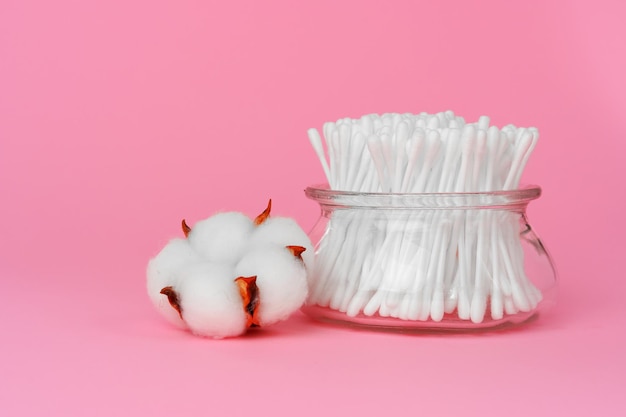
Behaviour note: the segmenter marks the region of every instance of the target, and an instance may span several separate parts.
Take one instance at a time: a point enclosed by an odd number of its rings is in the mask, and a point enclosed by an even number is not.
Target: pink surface
[[[620,1],[570,2],[311,2],[89,1],[3,1],[0,5],[0,244],[1,299],[0,416],[244,415],[625,415],[626,345],[625,283],[623,269],[626,197],[624,175],[626,90],[624,46],[626,10]],[[543,186],[544,196],[530,207],[530,219],[552,251],[562,278],[559,306],[525,328],[499,333],[435,336],[364,332],[315,324],[300,314],[286,322],[239,339],[218,341],[197,338],[166,325],[153,309],[145,293],[145,264],[169,238],[178,235],[182,216],[193,222],[224,208],[257,215],[271,196],[276,214],[294,217],[307,230],[314,223],[319,209],[304,197],[303,188],[324,179],[305,130],[337,118],[373,112],[435,112],[449,109],[471,120],[487,113],[495,124],[537,125],[542,136],[523,180]]]

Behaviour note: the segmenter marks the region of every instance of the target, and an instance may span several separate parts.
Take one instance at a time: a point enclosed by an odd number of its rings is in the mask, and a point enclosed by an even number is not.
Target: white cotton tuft
[[[159,293],[164,287],[173,286],[177,286],[179,279],[178,271],[182,268],[188,265],[200,262],[202,259],[198,253],[191,247],[186,239],[179,239],[177,238],[170,241],[154,258],[149,261],[147,268],[147,288],[149,296],[152,302],[157,309],[167,320],[180,327],[187,327],[176,310],[172,308],[166,295]]]
[[[216,338],[224,338],[242,335],[250,325],[266,326],[285,319],[302,306],[308,294],[307,271],[313,269],[314,249],[308,236],[292,218],[269,217],[271,202],[265,211],[254,220],[238,212],[220,213],[198,222],[190,229],[183,220],[183,230],[188,239],[172,239],[154,259],[149,261],[147,271],[147,284],[149,296],[159,312],[170,321],[181,327],[187,328],[197,335]],[[255,278],[243,280],[238,277]]]
[[[193,265],[181,271],[181,279],[177,289],[182,312],[183,319],[194,334],[202,336],[217,338],[233,337],[243,334],[247,329],[246,321],[247,319],[239,289],[234,280],[235,276],[232,267],[224,265],[206,262]]]
[[[243,253],[247,242],[254,227],[253,221],[242,213],[236,212],[227,212],[223,213],[219,213],[207,219],[198,222],[192,227],[188,237],[191,246],[203,256],[208,261],[235,264]]]
[[[249,247],[253,248],[267,244],[276,244],[280,246],[303,246],[306,250],[302,253],[302,257],[306,266],[307,270],[312,271],[315,254],[313,246],[308,236],[292,218],[282,217],[271,217],[255,228],[249,240]]]
[[[251,248],[250,252],[246,253],[235,268],[235,276],[257,276],[256,282],[259,294],[259,301],[258,314],[260,325],[265,326],[285,319],[302,306],[308,294],[307,274],[302,260],[295,256],[285,247],[281,245],[269,243]]]

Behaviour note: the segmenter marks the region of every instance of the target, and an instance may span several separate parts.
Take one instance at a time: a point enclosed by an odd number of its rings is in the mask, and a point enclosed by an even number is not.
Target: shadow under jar
[[[498,327],[525,322],[555,302],[557,286],[556,272],[550,255],[528,222],[526,211],[527,204],[541,195],[541,189],[535,185],[516,190],[487,192],[414,194],[348,192],[332,190],[322,184],[305,189],[306,196],[320,204],[322,215],[309,234],[316,248],[315,266],[310,275],[310,294],[303,311],[315,319],[351,325],[386,328],[438,330],[466,330]]]

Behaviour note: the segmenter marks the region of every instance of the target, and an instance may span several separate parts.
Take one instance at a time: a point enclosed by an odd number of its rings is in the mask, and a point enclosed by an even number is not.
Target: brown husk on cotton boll
[[[307,275],[313,264],[313,247],[307,235],[292,219],[281,217],[270,217],[271,199],[266,209],[253,220],[238,212],[220,213],[198,222],[191,228],[184,219],[181,227],[186,239],[174,238],[147,265],[147,288],[150,299],[160,313],[169,321],[180,327],[186,328],[196,335],[215,338],[235,337],[245,333],[249,327],[266,326],[286,319],[303,305],[308,293]]]

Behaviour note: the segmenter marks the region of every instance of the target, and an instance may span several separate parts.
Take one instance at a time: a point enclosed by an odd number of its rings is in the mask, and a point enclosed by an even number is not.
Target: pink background
[[[482,1],[288,2],[2,0],[0,4],[0,350],[0,416],[225,415],[585,415],[620,416],[626,414],[626,334],[625,279],[623,270],[626,197],[624,175],[626,91],[625,10],[622,1],[520,2]],[[305,131],[326,121],[373,112],[435,112],[450,109],[470,120],[487,113],[495,124],[537,125],[542,136],[525,174],[524,182],[541,184],[545,194],[529,208],[530,219],[552,251],[562,279],[559,305],[539,320],[520,330],[477,335],[421,336],[356,331],[317,324],[298,313],[291,320],[243,338],[219,341],[197,338],[168,326],[154,311],[145,293],[145,265],[170,237],[178,236],[181,217],[193,222],[223,209],[257,214],[271,196],[275,214],[293,217],[307,230],[317,218],[318,208],[302,194],[308,184],[324,181],[322,171],[308,143]]]

